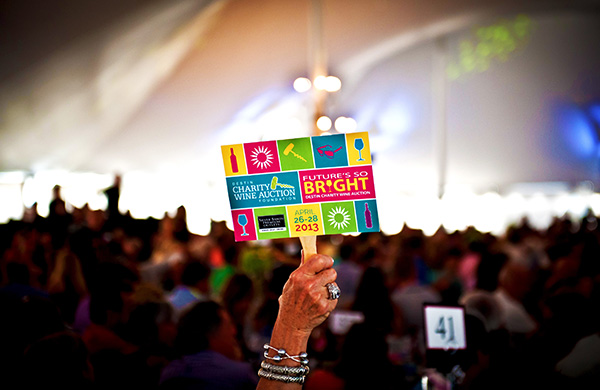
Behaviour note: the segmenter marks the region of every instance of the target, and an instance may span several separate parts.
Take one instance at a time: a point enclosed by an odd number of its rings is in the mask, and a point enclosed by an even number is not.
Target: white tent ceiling
[[[292,91],[291,84],[296,77],[310,75],[313,49],[310,0],[253,0],[95,1],[55,0],[36,5],[10,0],[0,5],[0,172],[57,170],[106,173],[138,171],[158,173],[182,172],[203,184],[218,186],[222,178],[219,145],[310,134],[311,98]],[[435,190],[441,171],[447,184],[465,184],[477,190],[500,190],[522,182],[598,182],[598,134],[581,133],[585,140],[569,145],[557,123],[585,105],[594,105],[600,97],[599,1],[454,0],[449,2],[397,1],[323,0],[323,40],[329,72],[342,78],[343,89],[330,98],[326,111],[333,116],[348,115],[357,119],[359,130],[370,131],[378,176],[378,197],[409,191],[414,184]],[[440,76],[439,53],[443,53],[443,67],[460,60],[461,41],[477,39],[474,28],[512,22],[519,13],[533,20],[526,44],[508,58],[490,63],[487,71],[467,74],[454,81]],[[440,150],[439,129],[447,136]],[[446,48],[439,51],[440,37]]]

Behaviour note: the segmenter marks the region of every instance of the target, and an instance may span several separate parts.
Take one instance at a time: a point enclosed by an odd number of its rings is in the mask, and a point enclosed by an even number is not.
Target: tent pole
[[[444,196],[447,176],[447,79],[446,75],[447,53],[447,42],[445,37],[441,37],[436,41],[434,46],[432,79],[433,99],[433,119],[434,147],[436,160],[437,180],[437,195],[440,200]]]
[[[309,20],[310,32],[310,51],[309,55],[311,67],[310,72],[313,83],[318,76],[327,76],[327,55],[323,41],[323,17],[322,0],[311,0],[311,8]],[[312,88],[314,107],[312,129],[313,135],[319,135],[319,131],[316,125],[317,119],[323,115],[325,111],[326,95],[325,91]]]

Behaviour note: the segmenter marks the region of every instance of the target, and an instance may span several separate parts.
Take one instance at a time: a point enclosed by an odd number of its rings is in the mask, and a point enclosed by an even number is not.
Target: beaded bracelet
[[[305,380],[305,376],[291,376],[278,374],[271,372],[265,370],[261,368],[258,372],[258,376],[265,379],[269,380],[273,380],[287,383],[291,383],[304,384]]]
[[[305,366],[308,365],[309,361],[306,356],[308,356],[306,352],[302,352],[298,355],[294,356],[290,356],[285,349],[278,349],[273,347],[268,344],[264,344],[264,358],[272,360],[276,362],[280,362],[286,359],[290,359]],[[268,355],[269,349],[276,351],[278,355],[271,357]]]
[[[277,374],[292,376],[306,376],[310,372],[310,368],[307,366],[299,366],[295,367],[285,366],[280,366],[271,364],[265,361],[261,361],[261,368],[269,372]]]

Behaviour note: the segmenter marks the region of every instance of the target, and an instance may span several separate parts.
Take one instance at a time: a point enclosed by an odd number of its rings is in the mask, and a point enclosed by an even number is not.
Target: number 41
[[[454,341],[454,330],[453,317],[450,316],[448,317],[441,316],[439,320],[438,325],[435,330],[435,334],[436,333],[440,334],[442,339],[445,339],[447,331],[446,330],[446,323],[445,319],[447,319],[448,327],[448,342],[453,341]]]

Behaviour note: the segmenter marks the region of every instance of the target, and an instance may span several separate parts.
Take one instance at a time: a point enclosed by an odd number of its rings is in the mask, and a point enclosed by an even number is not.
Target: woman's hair
[[[175,347],[180,355],[190,355],[208,349],[211,334],[218,329],[222,322],[221,312],[223,309],[219,304],[213,301],[205,301],[196,304],[183,315],[179,321],[177,335],[175,341]]]

